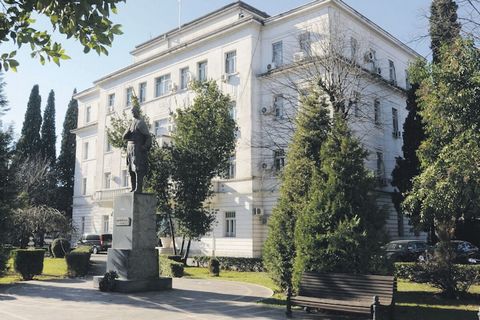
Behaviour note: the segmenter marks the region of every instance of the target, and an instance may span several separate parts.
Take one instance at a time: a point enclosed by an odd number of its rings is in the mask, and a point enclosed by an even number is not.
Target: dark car
[[[111,248],[112,240],[112,234],[83,234],[77,244],[80,246],[91,246],[91,252],[95,254],[96,254],[102,251],[107,251],[109,247],[110,248]]]
[[[386,253],[386,257],[390,260],[396,262],[412,262],[417,261],[422,254],[427,250],[427,244],[425,241],[417,240],[399,240],[390,242],[383,247]]]
[[[450,244],[455,254],[455,263],[462,264],[480,264],[480,253],[479,248],[475,246],[469,242],[461,240],[452,240]],[[438,242],[436,246],[439,246]]]

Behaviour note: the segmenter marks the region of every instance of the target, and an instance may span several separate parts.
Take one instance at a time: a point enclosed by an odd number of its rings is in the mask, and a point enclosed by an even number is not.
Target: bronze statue
[[[131,192],[142,193],[143,187],[143,181],[148,169],[148,162],[147,160],[148,152],[151,146],[151,135],[145,122],[140,116],[140,110],[138,106],[134,105],[131,110],[133,117],[129,127],[123,135],[123,139],[127,141],[127,157],[126,159],[131,181]]]

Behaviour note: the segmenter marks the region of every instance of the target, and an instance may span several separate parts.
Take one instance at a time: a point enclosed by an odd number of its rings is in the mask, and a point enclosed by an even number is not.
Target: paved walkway
[[[174,279],[173,284],[174,289],[162,292],[151,292],[131,294],[109,293],[103,293],[93,288],[91,278],[86,279],[68,279],[52,281],[33,281],[23,282],[6,287],[0,287],[0,320],[7,320],[122,320],[171,320],[190,319],[209,320],[232,319],[248,319],[252,320],[285,319],[284,308],[276,308],[256,303],[257,300],[272,296],[272,290],[256,285],[236,282],[216,280]],[[318,314],[312,316],[298,310],[295,314],[295,319],[332,319],[331,317]]]

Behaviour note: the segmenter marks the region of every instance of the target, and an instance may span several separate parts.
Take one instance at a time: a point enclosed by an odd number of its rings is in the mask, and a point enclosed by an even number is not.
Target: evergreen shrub
[[[18,249],[14,251],[14,267],[15,271],[21,274],[23,280],[31,280],[36,275],[40,275],[43,271],[45,250],[41,249],[30,250],[28,249]]]
[[[70,247],[71,249],[70,243],[67,239],[61,238],[57,238],[52,241],[51,247],[51,251],[54,258],[64,258],[66,254],[70,252]]]
[[[247,272],[264,272],[265,270],[263,263],[262,258],[253,258],[231,257],[219,257],[215,257],[218,261],[222,270],[232,271]],[[195,263],[198,267],[207,267],[211,257],[205,256],[195,256],[193,259]]]
[[[183,263],[177,262],[167,258],[169,257],[161,255],[159,260],[160,266],[160,274],[165,277],[177,277],[175,278],[183,277],[184,273],[184,267]]]
[[[72,252],[65,254],[65,258],[67,265],[67,275],[70,277],[83,277],[87,275],[89,268],[91,254],[89,253],[72,251]]]
[[[212,257],[209,261],[208,269],[209,268],[210,275],[215,276],[219,276],[220,274],[220,264],[218,260],[218,259]]]
[[[0,249],[0,276],[4,274],[7,271],[8,267],[8,261],[10,256],[10,252],[1,248]]]

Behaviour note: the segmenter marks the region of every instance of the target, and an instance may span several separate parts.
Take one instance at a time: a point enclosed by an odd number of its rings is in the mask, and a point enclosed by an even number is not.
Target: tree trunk
[[[191,242],[191,237],[190,239],[189,237],[187,246],[184,257],[183,258],[184,265],[187,265],[187,261],[189,253]]]
[[[173,223],[170,213],[167,213],[168,217],[170,230],[172,239],[174,255],[177,255],[177,252],[175,240],[175,235]]]
[[[292,315],[291,305],[291,301],[292,289],[290,285],[289,285],[287,289],[286,306],[286,313],[287,317],[291,317]]]
[[[179,255],[181,256],[183,255],[184,247],[185,240],[185,236],[184,234],[182,238],[181,249]]]

